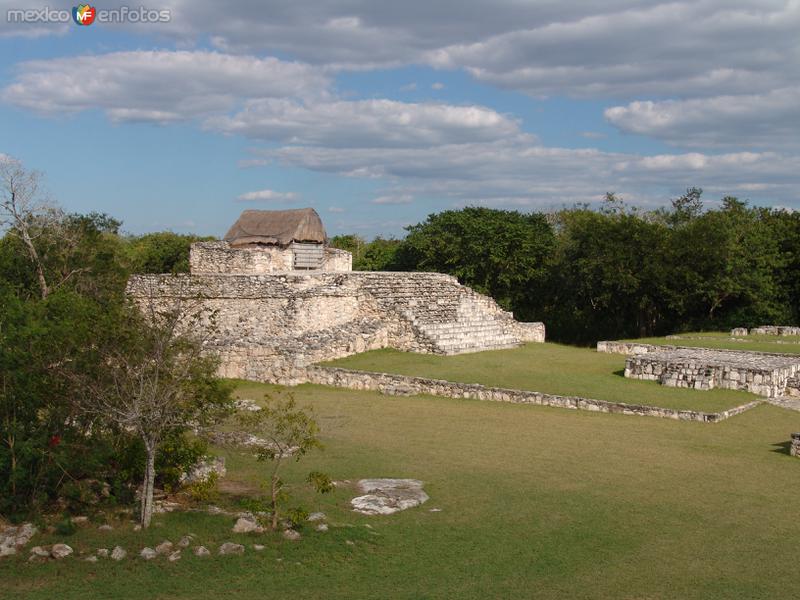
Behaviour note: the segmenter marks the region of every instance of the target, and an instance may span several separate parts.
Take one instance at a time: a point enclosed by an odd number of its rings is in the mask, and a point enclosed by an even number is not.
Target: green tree
[[[555,241],[554,234],[544,214],[531,214],[478,207],[460,209],[429,215],[425,222],[407,228],[408,234],[397,251],[396,262],[399,269],[442,272],[456,276],[459,281],[493,297],[506,309],[513,310],[520,319],[536,318],[539,305],[539,291],[547,275],[547,262]]]
[[[250,412],[239,417],[240,422],[246,429],[263,438],[266,443],[258,446],[257,455],[259,461],[271,463],[268,481],[270,495],[271,525],[273,530],[277,529],[281,507],[287,498],[285,482],[280,477],[281,467],[288,458],[298,461],[311,450],[323,448],[319,438],[319,429],[317,423],[307,411],[298,407],[293,396],[290,395],[284,399],[277,399],[265,395],[266,405],[259,411]],[[318,472],[311,472],[307,480],[321,493],[330,492],[332,485],[328,476]]]

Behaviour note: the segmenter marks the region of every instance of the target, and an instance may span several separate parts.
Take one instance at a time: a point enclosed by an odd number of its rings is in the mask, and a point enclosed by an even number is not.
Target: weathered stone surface
[[[357,490],[363,494],[351,500],[354,511],[369,515],[387,515],[418,506],[430,499],[423,489],[423,482],[412,479],[389,479],[362,479],[357,484]]]
[[[735,328],[731,330],[730,335],[733,337],[740,337],[747,336],[748,334],[748,329],[743,327],[741,328]]]
[[[193,540],[192,536],[191,535],[188,535],[184,536],[178,541],[177,546],[180,548],[186,548],[190,546]]]
[[[316,531],[321,532],[327,532],[329,528],[329,526],[325,523],[318,523],[315,528]]]
[[[179,549],[170,553],[168,557],[168,561],[171,562],[175,562],[181,558],[181,550]]]
[[[220,478],[226,476],[225,457],[206,457],[187,472],[180,475],[180,483],[184,485],[188,485],[207,482],[213,474]]]
[[[173,550],[173,543],[168,540],[163,541],[155,547],[155,551],[159,554],[165,555],[171,553]]]
[[[108,524],[102,524],[104,525],[100,525],[98,528],[99,531],[112,531],[114,527]]]
[[[127,555],[127,551],[123,548],[119,546],[115,546],[110,555],[111,558],[116,561],[120,561],[124,559]]]
[[[297,541],[301,539],[301,534],[295,530],[291,529],[287,529],[283,531],[283,537],[288,540],[293,541]]]
[[[195,556],[210,556],[211,554],[209,550],[204,546],[198,546],[194,548],[194,552]]]
[[[25,523],[18,526],[8,526],[0,532],[0,557],[16,554],[18,550],[28,544],[31,539],[38,531],[36,527],[30,523]]]
[[[254,518],[240,517],[236,522],[232,529],[233,533],[249,533],[254,532],[259,533],[263,533],[263,529]]]
[[[36,546],[30,549],[30,554],[45,558],[50,557],[50,550],[44,547],[40,546]]]
[[[791,436],[790,454],[796,457],[800,457],[800,432],[796,433],[792,433]]]
[[[95,563],[99,561],[98,557],[94,555],[87,556],[89,557],[84,558],[84,561],[92,563]]]
[[[800,327],[792,326],[786,326],[764,325],[750,330],[750,334],[755,335],[765,335],[788,336],[796,336],[800,335]]]
[[[144,560],[149,560],[153,559],[158,556],[159,553],[151,547],[146,547],[141,550],[140,554],[141,558],[146,559]]]
[[[227,241],[194,242],[190,248],[190,269],[193,274],[214,274],[245,275],[278,273],[294,271],[294,253],[290,247],[268,246],[242,247],[232,248]],[[321,271],[336,272],[352,270],[352,254],[340,249],[325,247]]]
[[[73,553],[73,549],[69,545],[61,543],[58,543],[53,545],[51,549],[50,554],[54,559],[61,559],[65,558]]]
[[[376,348],[391,347],[414,352],[448,354],[514,347],[525,341],[544,341],[544,327],[541,323],[521,324],[491,299],[461,285],[451,276],[435,273],[397,273],[357,272],[345,273],[296,272],[276,275],[226,275],[222,274],[164,275],[139,275],[129,279],[128,294],[143,301],[153,296],[167,302],[176,297],[203,298],[202,309],[214,314],[218,328],[209,341],[209,348],[221,356],[221,375],[294,385],[305,381],[305,368],[310,364]]]
[[[662,349],[628,357],[624,376],[637,379],[654,380],[671,387],[683,387],[704,390],[719,388],[742,390],[768,397],[775,397],[783,394],[791,378],[800,372],[800,356],[766,353],[679,347]]]
[[[107,558],[111,555],[109,549],[105,548],[101,548],[97,550],[97,556],[101,558]]]
[[[251,547],[256,551],[263,551],[265,548],[265,546],[261,544],[255,544]]]
[[[221,545],[218,552],[221,555],[231,555],[235,554],[239,555],[244,554],[245,548],[243,545],[230,542],[226,542]]]
[[[314,512],[309,514],[307,518],[308,521],[312,522],[321,521],[326,519],[326,517],[325,513],[321,512]]]

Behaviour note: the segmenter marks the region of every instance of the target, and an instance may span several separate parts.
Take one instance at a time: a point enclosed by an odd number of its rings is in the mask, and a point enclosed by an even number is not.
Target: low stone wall
[[[379,373],[330,367],[312,366],[306,370],[307,382],[351,389],[380,391],[389,395],[403,395],[424,394],[462,399],[470,399],[528,404],[598,412],[655,417],[707,423],[718,422],[757,406],[761,401],[755,401],[718,413],[674,409],[621,403],[570,396],[563,396],[531,391],[489,387],[481,385],[384,373]]]
[[[596,348],[597,352],[623,354],[627,355],[638,354],[642,354],[665,348],[673,349],[677,346],[660,346],[636,342],[614,341],[598,341]]]
[[[800,335],[800,327],[790,326],[776,326],[768,325],[766,326],[761,326],[750,330],[750,334],[755,335],[774,335],[779,336]]]
[[[646,380],[655,380],[666,386],[707,390],[718,388],[741,390],[769,397],[781,395],[787,387],[787,382],[800,371],[800,356],[697,348],[661,348],[656,351],[630,356],[626,359],[625,377]]]
[[[743,327],[739,328],[735,328],[731,330],[730,335],[733,337],[738,337],[747,336],[748,334],[748,329]]]
[[[800,457],[800,432],[791,434],[791,439],[790,454],[796,457]]]

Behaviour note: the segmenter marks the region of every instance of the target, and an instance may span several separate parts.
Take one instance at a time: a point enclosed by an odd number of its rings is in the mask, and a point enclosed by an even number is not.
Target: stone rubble
[[[116,561],[120,561],[124,559],[127,555],[127,551],[119,546],[115,546],[110,555],[111,558]]]
[[[55,559],[61,559],[65,558],[73,553],[73,549],[69,545],[61,543],[57,543],[52,546],[50,553],[51,557]]]
[[[0,557],[16,554],[19,550],[29,543],[31,539],[38,531],[36,527],[30,523],[25,523],[18,526],[8,526],[0,532]]]
[[[140,554],[141,558],[147,560],[151,560],[157,557],[159,553],[151,547],[146,547],[141,550]]]
[[[220,479],[226,475],[225,457],[206,457],[194,466],[187,472],[181,474],[179,480],[182,485],[188,485],[207,482],[214,474]]]
[[[232,529],[233,533],[264,533],[264,527],[260,526],[254,516],[250,515],[250,516],[238,518]]]
[[[240,544],[229,542],[224,542],[220,547],[218,551],[218,555],[239,555],[244,554],[245,550],[244,546]]]
[[[283,531],[283,535],[284,539],[291,541],[297,541],[301,539],[301,534],[295,530],[291,529],[287,529]]]

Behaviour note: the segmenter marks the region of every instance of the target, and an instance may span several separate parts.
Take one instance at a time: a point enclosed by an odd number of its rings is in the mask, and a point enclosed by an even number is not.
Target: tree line
[[[648,211],[635,208],[609,192],[599,210],[580,205],[551,213],[513,211],[473,207],[430,214],[425,221],[409,227],[403,240],[377,239],[368,243],[354,235],[334,236],[331,244],[354,252],[355,270],[439,271],[456,276],[460,282],[491,296],[520,320],[544,320],[550,340],[588,345],[600,339],[653,336],[692,330],[724,330],[736,326],[800,322],[800,214],[789,210],[754,207],[734,197],[726,197],[712,207],[704,205],[700,188],[690,188],[667,208]]]

